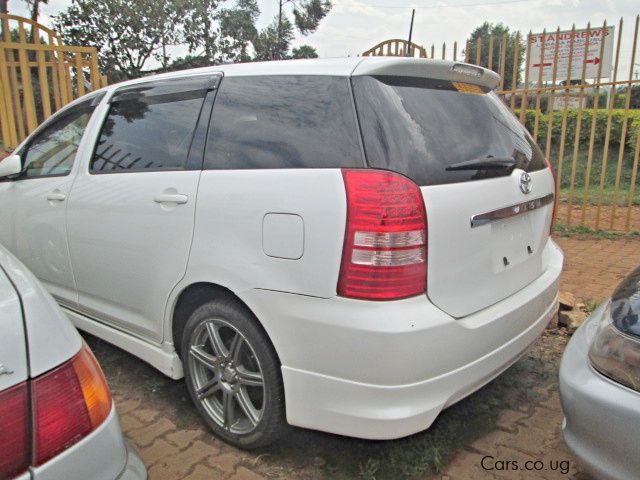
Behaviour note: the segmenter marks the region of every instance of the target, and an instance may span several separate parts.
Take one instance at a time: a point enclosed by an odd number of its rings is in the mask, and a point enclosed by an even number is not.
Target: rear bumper
[[[37,468],[32,469],[32,476],[34,480],[84,480],[88,479],[97,480],[146,480],[146,469],[136,452],[131,448],[123,438],[116,411],[114,407],[105,421],[93,432],[68,449]]]
[[[146,468],[138,453],[126,438],[124,442],[126,450],[127,457],[124,469],[117,478],[117,480],[147,480],[148,477]]]
[[[441,410],[475,391],[510,366],[542,332],[556,311],[558,284],[563,258],[561,250],[550,240],[545,251],[549,266],[543,275],[514,295],[473,315],[457,320],[438,309],[423,296],[392,302],[368,302],[340,298],[322,299],[269,291],[254,291],[248,302],[273,340],[281,361],[288,420],[290,424],[344,435],[373,439],[389,439],[403,437],[428,428]]]
[[[601,306],[575,333],[566,347],[560,369],[560,395],[565,418],[563,433],[566,444],[587,470],[596,478],[611,480],[626,480],[637,479],[640,471],[640,457],[638,457],[638,424],[640,420],[640,394],[614,382],[596,372],[592,367],[588,358],[588,351],[593,340],[603,308]]]

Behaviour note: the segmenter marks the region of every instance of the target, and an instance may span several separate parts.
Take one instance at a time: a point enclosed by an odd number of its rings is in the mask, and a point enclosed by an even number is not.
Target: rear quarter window
[[[509,169],[446,171],[447,167],[457,163],[484,157],[514,157],[517,167],[529,171],[546,168],[544,156],[527,131],[493,92],[462,93],[465,89],[456,87],[452,82],[425,78],[393,76],[363,76],[352,78],[355,99],[368,165],[374,168],[387,169],[404,174],[420,185],[434,185],[477,180],[509,175]]]
[[[253,76],[224,78],[216,98],[205,154],[205,169],[251,169],[363,167],[363,161],[358,138],[355,114],[347,77],[315,76]]]

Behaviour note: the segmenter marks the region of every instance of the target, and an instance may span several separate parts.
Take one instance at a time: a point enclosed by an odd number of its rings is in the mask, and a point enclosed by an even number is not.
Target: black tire
[[[238,299],[224,298],[207,302],[195,309],[186,322],[182,338],[181,351],[187,389],[196,408],[213,432],[223,440],[239,448],[248,449],[263,447],[275,441],[286,429],[283,386],[278,358],[269,340],[253,314]],[[261,373],[262,387],[258,385]],[[215,345],[210,338],[216,337]],[[201,388],[201,396],[196,392]]]

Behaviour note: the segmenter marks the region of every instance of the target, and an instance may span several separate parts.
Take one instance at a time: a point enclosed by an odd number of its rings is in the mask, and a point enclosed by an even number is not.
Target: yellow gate
[[[604,25],[563,31],[558,29],[535,34],[479,38],[467,44],[459,56],[455,44],[448,55],[446,44],[441,49],[431,45],[429,57],[464,61],[492,69],[500,74],[502,80],[497,93],[529,130],[554,167],[559,195],[559,203],[556,215],[560,228],[579,227],[588,229],[630,232],[640,230],[640,190],[638,186],[638,170],[640,150],[640,81],[637,77],[640,64],[637,47],[639,20],[637,15],[634,23],[626,32],[622,19],[614,26]],[[366,55],[395,55],[375,46]]]
[[[60,36],[50,29],[28,19],[8,14],[0,14],[0,22],[2,35],[0,39],[0,132],[4,146],[8,148],[14,148],[43,121],[54,112],[74,99],[100,87],[106,85],[106,77],[101,77],[98,67],[97,52],[95,48],[63,45]]]

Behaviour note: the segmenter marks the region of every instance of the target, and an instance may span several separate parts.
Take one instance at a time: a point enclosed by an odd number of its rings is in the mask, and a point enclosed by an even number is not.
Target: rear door
[[[428,227],[428,261],[427,294],[433,303],[454,317],[463,317],[504,299],[539,277],[546,267],[543,253],[548,238],[553,206],[554,181],[541,152],[525,130],[491,90],[491,84],[469,76],[460,81],[452,74],[451,64],[430,66],[430,61],[414,64],[409,74],[379,74],[356,76],[352,80],[368,163],[372,167],[396,171],[409,177],[421,187],[426,207]],[[489,165],[504,159],[513,164],[507,166]],[[484,160],[480,166],[463,165],[474,160]],[[484,70],[479,76],[493,74]]]
[[[78,176],[72,190],[68,208],[68,224],[71,259],[78,286],[80,313],[152,340],[162,341],[162,323],[166,301],[171,291],[184,274],[193,232],[194,210],[204,148],[195,134],[200,119],[205,133],[211,105],[203,107],[217,77],[203,75],[189,78],[151,81],[117,90],[112,98],[88,166]]]

